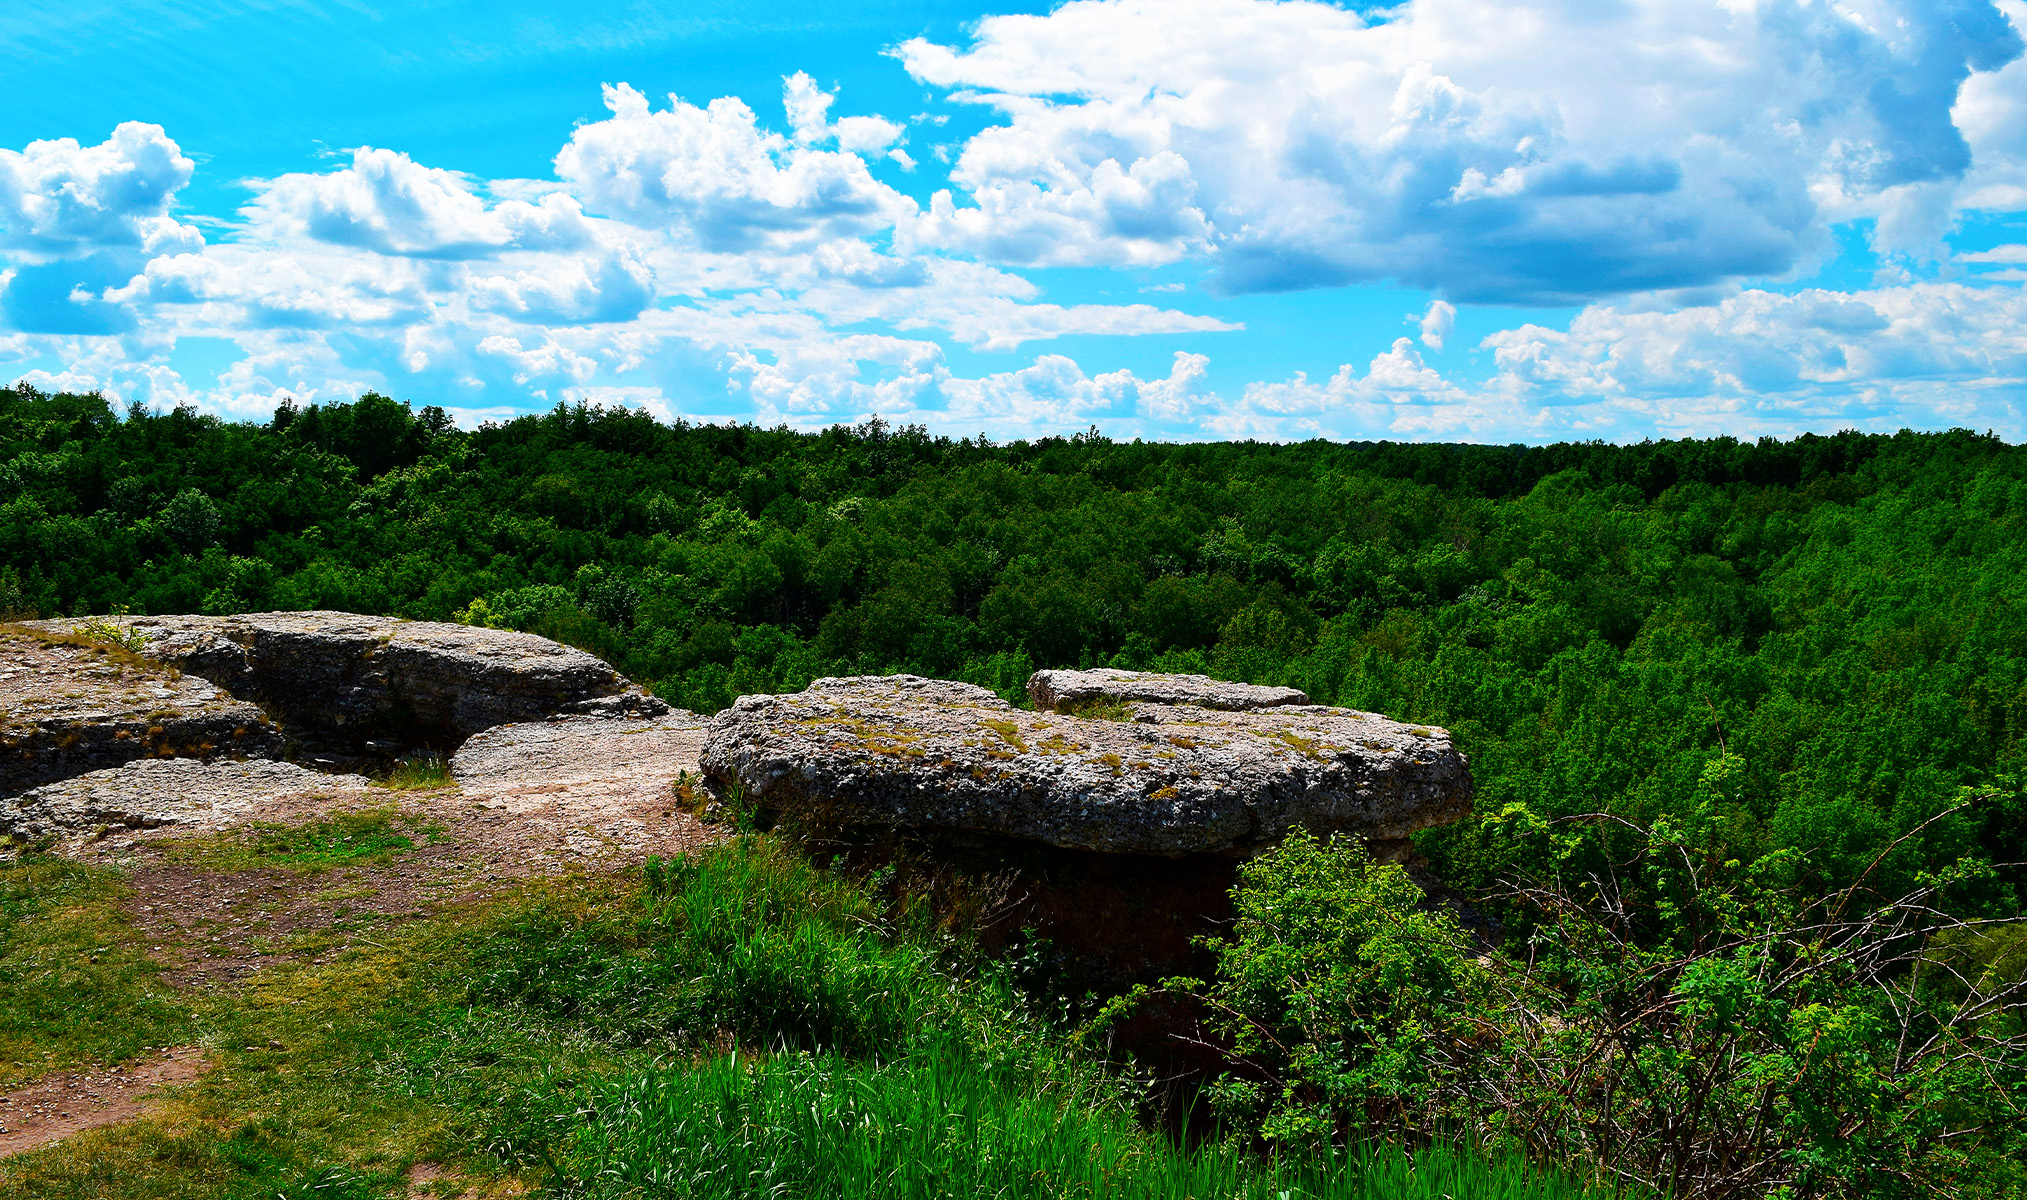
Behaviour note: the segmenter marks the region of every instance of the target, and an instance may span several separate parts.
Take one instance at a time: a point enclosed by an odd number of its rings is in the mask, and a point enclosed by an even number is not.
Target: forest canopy
[[[1906,877],[1972,853],[2003,864],[2024,858],[2017,790],[2027,699],[2027,451],[1970,431],[1534,446],[1114,442],[1097,433],[1001,444],[874,422],[816,432],[659,422],[641,411],[575,406],[459,432],[444,413],[369,394],[350,404],[282,406],[266,424],[225,422],[184,408],[160,414],[18,385],[0,392],[0,609],[50,614],[327,608],[522,628],[595,651],[675,704],[710,713],[744,692],[797,690],[818,675],[904,671],[982,682],[1015,699],[1032,668],[1103,663],[1296,685],[1316,699],[1452,728],[1479,781],[1478,821],[1424,836],[1424,850],[1456,884],[1484,887],[1511,863],[1518,824],[1590,812],[1691,821],[1712,854],[1749,859],[1794,846],[1831,887],[1874,867]],[[1983,911],[2018,913],[2012,871],[1999,870],[1976,901]]]

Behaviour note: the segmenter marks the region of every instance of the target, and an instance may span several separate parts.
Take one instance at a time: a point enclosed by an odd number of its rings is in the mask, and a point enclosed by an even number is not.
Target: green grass
[[[1133,710],[1130,703],[1109,697],[1098,696],[1079,701],[1067,702],[1057,705],[1054,711],[1060,714],[1079,718],[1129,722],[1133,719]]]
[[[398,760],[385,774],[373,780],[375,785],[392,790],[427,790],[449,786],[454,782],[448,763],[443,757],[436,755],[421,755]]]
[[[883,1063],[836,1055],[718,1056],[696,1063],[634,1072],[584,1089],[569,1111],[580,1122],[558,1159],[570,1194],[596,1200],[653,1195],[716,1198],[783,1195],[807,1200],[1110,1197],[1120,1200],[1291,1200],[1298,1196],[1348,1200],[1563,1200],[1580,1192],[1513,1162],[1495,1165],[1478,1156],[1436,1149],[1411,1158],[1392,1147],[1340,1158],[1262,1160],[1216,1145],[1190,1151],[1137,1125],[1108,1088],[1074,1071],[1057,1079],[992,1072],[961,1046],[944,1042]]]
[[[418,838],[431,842],[442,834],[442,827],[388,805],[336,813],[329,817],[294,825],[259,823],[226,835],[194,837],[170,843],[166,853],[173,860],[221,872],[278,866],[314,870],[380,861],[414,848]]]
[[[0,986],[7,1014],[33,1001],[32,1028],[69,1041],[67,1053],[118,1057],[135,1047],[197,1037],[219,1066],[138,1123],[0,1162],[0,1200],[42,1196],[342,1200],[400,1196],[414,1163],[441,1163],[457,1177],[444,1194],[621,1197],[1144,1197],[1575,1200],[1585,1193],[1555,1178],[1470,1154],[1377,1152],[1335,1160],[1264,1160],[1218,1144],[1188,1149],[1137,1119],[1141,1090],[1078,1052],[1068,1031],[1032,1017],[1006,972],[940,930],[919,901],[891,901],[799,859],[768,837],[747,837],[640,872],[531,880],[430,920],[385,929],[320,963],[287,963],[174,1009],[133,957],[111,975],[51,974],[30,990],[15,976]],[[1,875],[12,910],[72,913],[68,933],[38,943],[52,949],[127,937],[114,873],[45,861]],[[281,854],[328,853],[331,834],[296,831],[276,843]]]
[[[0,866],[0,1087],[10,1086],[72,1064],[125,1060],[149,1046],[166,1046],[189,1040],[194,1028],[191,1007],[158,980],[159,970],[147,957],[148,948],[119,907],[129,892],[117,871],[51,858],[32,857]]]

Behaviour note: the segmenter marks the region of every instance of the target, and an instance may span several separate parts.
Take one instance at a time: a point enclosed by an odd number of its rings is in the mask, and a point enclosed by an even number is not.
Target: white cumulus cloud
[[[1216,258],[1222,287],[1243,293],[1391,279],[1469,301],[1566,302],[1624,292],[1698,287],[1789,271],[1826,247],[1825,220],[1871,215],[1894,227],[1926,228],[1972,161],[1950,115],[1961,85],[2019,56],[2022,42],[1989,0],[1873,0],[1852,6],[1796,0],[1641,0],[1591,5],[1554,0],[1412,0],[1372,17],[1310,0],[1074,0],[1045,15],[987,17],[962,49],[914,39],[896,51],[914,77],[999,108],[1004,119],[967,141],[951,176],[972,198],[938,197],[918,236],[1013,264],[1160,263],[1200,249]]]
[[[556,170],[594,212],[644,226],[677,226],[711,251],[738,251],[882,229],[914,211],[914,203],[873,178],[860,155],[844,150],[824,150],[760,128],[753,110],[736,97],[722,97],[701,108],[671,96],[668,109],[653,110],[644,95],[624,83],[604,89],[611,118],[579,127],[556,159]],[[794,111],[804,134],[814,133],[828,107],[803,98]]]
[[[202,245],[201,234],[168,216],[175,194],[191,180],[195,165],[160,126],[131,121],[120,124],[105,142],[89,147],[69,138],[32,142],[22,151],[0,149],[0,249],[32,259],[73,256],[102,250],[167,251]]]
[[[1429,348],[1439,351],[1443,349],[1447,338],[1454,328],[1456,312],[1455,306],[1441,300],[1434,300],[1420,321],[1420,339]]]
[[[594,235],[574,199],[555,191],[533,203],[515,198],[489,208],[460,173],[419,165],[403,153],[361,146],[346,169],[320,174],[294,173],[266,181],[248,213],[263,236],[280,239],[295,236],[387,254],[456,259],[481,256],[509,248],[571,250],[591,244]]]

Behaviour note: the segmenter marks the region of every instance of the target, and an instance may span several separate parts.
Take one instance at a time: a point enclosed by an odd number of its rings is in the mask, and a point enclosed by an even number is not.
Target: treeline
[[[1096,434],[1000,444],[872,423],[818,433],[659,422],[640,412],[571,407],[462,433],[442,413],[367,394],[354,404],[280,408],[268,424],[228,423],[188,411],[118,413],[99,395],[47,395],[22,386],[0,392],[0,609],[50,614],[331,608],[526,628],[595,651],[676,704],[711,712],[743,692],[795,690],[817,675],[905,670],[982,682],[1014,698],[1033,667],[1105,663],[1298,685],[1317,699],[1451,727],[1475,763],[1482,819],[1426,838],[1425,848],[1455,883],[1483,888],[1513,868],[1521,826],[1590,811],[1689,823],[1717,860],[1803,850],[1822,889],[1871,873],[1890,883],[1972,854],[2002,864],[2026,858],[2027,818],[2015,788],[2027,702],[2027,451],[1967,431],[1610,445],[1124,444]],[[2016,873],[2002,866],[1973,888],[1981,911],[2017,915]]]

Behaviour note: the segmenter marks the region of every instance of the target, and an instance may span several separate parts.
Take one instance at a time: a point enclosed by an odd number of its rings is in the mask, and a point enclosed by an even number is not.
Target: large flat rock
[[[287,807],[290,800],[341,794],[367,800],[368,780],[360,776],[324,774],[284,762],[264,760],[204,762],[192,759],[146,759],[41,786],[0,802],[0,838],[32,842],[45,838],[69,839],[105,827],[131,830],[176,827],[194,830],[227,828]]]
[[[145,653],[262,705],[294,736],[312,745],[362,746],[381,738],[405,746],[458,741],[495,725],[538,720],[560,713],[661,715],[668,709],[593,655],[524,632],[315,610],[214,617],[187,615],[134,617],[125,621],[150,639]],[[34,622],[49,631],[66,632],[76,621]]]
[[[1021,838],[1061,848],[1135,854],[1249,853],[1277,842],[1293,828],[1393,840],[1467,814],[1473,791],[1467,763],[1443,729],[1408,725],[1350,709],[1287,705],[1231,713],[1196,706],[1128,703],[1132,720],[1116,721],[1016,710],[986,688],[911,676],[823,678],[798,695],[746,696],[711,721],[701,760],[703,771],[722,786],[736,787],[761,808],[816,827],[875,827]]]
[[[695,820],[679,805],[672,786],[684,774],[696,776],[704,722],[693,714],[677,710],[662,718],[637,720],[574,717],[494,727],[469,739],[450,762],[461,800],[515,831],[501,847],[524,867],[543,862],[639,858],[651,853],[668,853],[698,832]]]
[[[279,754],[284,740],[259,708],[227,694],[208,681],[112,648],[67,640],[17,626],[0,629],[0,796],[13,795],[38,785],[147,758],[269,756]]]
[[[452,774],[468,792],[604,784],[643,785],[663,794],[680,773],[696,773],[704,735],[703,719],[684,711],[652,720],[619,720],[580,716],[494,727],[467,740],[451,761]]]
[[[1218,681],[1202,675],[1140,672],[1111,668],[1097,668],[1082,670],[1051,669],[1034,672],[1025,688],[1038,709],[1064,711],[1103,701],[1123,702],[1136,701],[1170,705],[1188,705],[1219,710],[1236,711],[1310,703],[1308,695],[1295,688]]]

